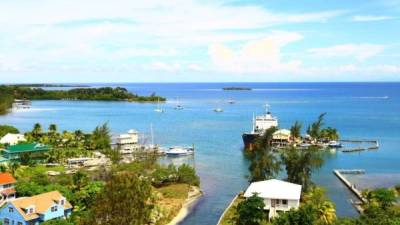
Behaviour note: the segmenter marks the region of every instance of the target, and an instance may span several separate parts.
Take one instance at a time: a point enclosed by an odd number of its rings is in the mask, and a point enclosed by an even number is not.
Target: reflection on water
[[[382,174],[372,173],[372,174],[367,172],[366,174],[347,174],[345,175],[347,179],[359,189],[362,190],[366,189],[387,188],[393,187],[399,184],[400,184],[400,174],[398,173],[391,173],[387,174],[383,173]]]

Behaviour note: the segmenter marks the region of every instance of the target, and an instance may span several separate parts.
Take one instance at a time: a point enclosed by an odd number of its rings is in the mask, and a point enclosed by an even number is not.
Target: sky
[[[0,0],[0,83],[26,83],[39,82],[43,83],[126,82],[303,82],[350,81],[400,81],[400,0],[254,0],[199,1],[195,0],[52,0]]]

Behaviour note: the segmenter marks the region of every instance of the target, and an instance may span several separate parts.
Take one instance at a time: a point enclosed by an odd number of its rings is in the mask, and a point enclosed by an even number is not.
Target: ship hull
[[[243,141],[245,150],[253,150],[256,140],[260,135],[259,134],[251,133],[244,133],[242,136]]]

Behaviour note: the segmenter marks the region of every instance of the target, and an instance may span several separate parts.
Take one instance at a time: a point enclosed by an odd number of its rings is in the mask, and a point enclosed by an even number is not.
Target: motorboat
[[[192,147],[185,147],[173,146],[175,147],[171,147],[164,153],[168,156],[181,156],[190,155],[194,154],[194,148]]]

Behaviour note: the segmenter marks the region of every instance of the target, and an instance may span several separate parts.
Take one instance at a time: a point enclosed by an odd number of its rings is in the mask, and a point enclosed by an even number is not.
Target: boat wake
[[[358,97],[354,97],[352,98],[363,99],[389,99],[389,96],[362,96]]]

